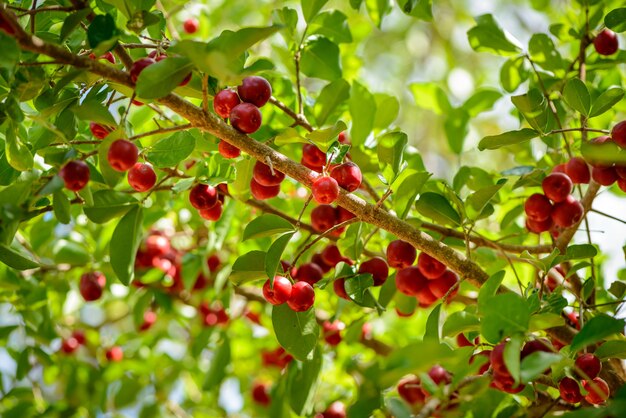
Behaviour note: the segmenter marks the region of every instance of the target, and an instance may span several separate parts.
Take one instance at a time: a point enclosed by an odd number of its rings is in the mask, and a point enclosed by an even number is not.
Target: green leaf
[[[427,192],[422,194],[421,194],[416,204],[416,208],[421,215],[430,218],[439,223],[449,225],[461,225],[461,218],[457,211],[452,206],[448,200],[443,195],[432,192]]]
[[[337,44],[342,43],[351,43],[353,39],[348,22],[347,16],[339,10],[334,10],[325,12],[319,14],[309,26],[309,32],[312,34],[319,34],[324,36]]]
[[[615,32],[622,32],[626,31],[626,8],[618,8],[609,12],[604,18],[604,22],[607,27]]]
[[[191,72],[193,68],[193,64],[187,57],[169,57],[149,66],[142,71],[137,79],[136,88],[136,93],[138,97],[145,99],[157,99],[165,96],[175,89]]]
[[[511,101],[522,114],[530,126],[537,131],[544,132],[547,130],[549,123],[553,121],[553,117],[548,108],[548,102],[540,90],[533,88],[524,94],[513,96],[511,97]]]
[[[55,216],[59,222],[65,224],[69,224],[71,220],[70,213],[70,202],[66,195],[60,190],[58,190],[53,193],[53,208]]]
[[[80,120],[91,121],[109,126],[113,126],[117,125],[115,120],[107,108],[95,97],[91,97],[85,100],[81,103],[77,103],[70,108],[71,110]]]
[[[445,121],[444,126],[447,140],[450,147],[451,151],[458,155],[462,153],[465,140],[469,128],[468,126],[471,115],[462,108],[453,108],[448,114]]]
[[[56,241],[52,249],[55,264],[68,264],[74,266],[83,266],[91,261],[91,257],[84,245],[63,239]]]
[[[443,326],[442,332],[443,336],[452,337],[462,332],[474,331],[478,331],[480,326],[479,318],[473,313],[465,311],[457,311],[449,315]]]
[[[529,128],[525,128],[517,131],[511,131],[501,134],[493,136],[487,136],[480,140],[478,147],[480,151],[487,149],[491,150],[500,148],[504,146],[519,144],[530,140],[539,136],[539,132]]]
[[[0,242],[0,261],[10,267],[19,270],[25,270],[32,269],[40,267],[40,264],[21,254],[17,251],[10,247]]]
[[[373,307],[375,306],[375,302],[369,290],[373,285],[374,282],[371,274],[362,274],[346,279],[344,283],[344,287],[350,299],[360,306]]]
[[[427,83],[414,83],[409,86],[415,99],[415,104],[421,108],[429,110],[440,115],[449,113],[452,108],[447,96],[439,84],[432,82]]]
[[[330,81],[338,79],[342,77],[342,73],[340,61],[340,52],[339,48],[336,44],[324,37],[320,37],[307,43],[302,53],[300,65],[301,72],[307,76],[318,78]]]
[[[29,149],[16,135],[15,131],[12,127],[8,127],[6,132],[5,141],[5,153],[8,163],[15,169],[19,171],[28,171],[34,166],[34,159],[33,155]]]
[[[197,254],[189,252],[183,255],[181,266],[182,274],[181,274],[184,287],[187,290],[191,290],[196,282],[200,273],[202,273],[202,266],[205,262],[205,258]]]
[[[131,208],[137,204],[137,200],[127,193],[118,192],[111,190],[101,190],[93,193],[93,205],[85,206],[84,211],[85,215],[94,223],[105,223],[128,212]]]
[[[500,83],[505,90],[510,93],[514,92],[522,83],[528,79],[530,72],[528,65],[524,57],[512,57],[505,62],[502,67],[500,73]]]
[[[532,332],[543,330],[556,327],[561,326],[565,324],[565,320],[561,315],[554,313],[548,312],[536,314],[531,316],[529,324],[529,330]]]
[[[4,31],[0,31],[0,49],[2,52],[2,58],[0,61],[0,68],[6,69],[12,72],[15,67],[20,59],[20,50],[18,46],[17,42],[15,38],[6,34]]]
[[[219,387],[221,383],[227,374],[227,369],[231,362],[231,345],[230,340],[226,331],[222,331],[220,334],[220,342],[213,352],[212,362],[210,362],[211,366],[206,376],[203,386],[203,390],[211,390]]]
[[[352,125],[350,133],[350,137],[352,142],[355,147],[362,145],[372,130],[376,112],[376,104],[375,97],[370,93],[366,87],[355,81],[352,86],[349,103],[349,108],[352,121]]]
[[[330,83],[323,88],[315,103],[314,110],[315,119],[319,125],[323,125],[331,114],[343,103],[350,97],[350,86],[348,82],[343,79],[338,79]]]
[[[521,363],[521,381],[525,383],[533,381],[541,375],[554,364],[560,362],[563,358],[562,354],[541,351],[537,351],[524,358]]]
[[[98,56],[111,49],[116,45],[121,32],[116,27],[114,19],[111,15],[107,14],[108,15],[97,15],[91,22],[87,31],[87,36],[89,44],[95,55]]]
[[[569,106],[587,117],[591,109],[591,98],[587,88],[584,82],[577,78],[569,79],[564,88],[563,93],[564,100]]]
[[[196,143],[193,135],[187,131],[180,131],[167,138],[163,138],[150,148],[146,155],[146,159],[151,162],[154,166],[159,168],[166,167],[170,167],[174,166],[185,159],[193,152]]]
[[[284,251],[289,242],[295,233],[295,231],[286,233],[277,238],[271,245],[268,250],[265,259],[265,270],[267,277],[273,280],[273,277],[276,275],[281,258]]]
[[[248,199],[250,195],[250,182],[256,161],[253,157],[247,159],[243,159],[235,163],[236,173],[235,181],[229,185],[229,190],[235,199],[244,201]]]
[[[491,110],[497,101],[502,98],[502,94],[498,91],[493,89],[487,89],[478,89],[463,105],[462,108],[468,113],[470,117],[475,117],[479,114],[486,111]]]
[[[399,112],[399,102],[397,98],[393,96],[381,93],[374,94],[376,105],[376,114],[373,127],[380,130],[385,129],[396,120]]]
[[[530,314],[526,301],[519,295],[511,293],[497,295],[490,298],[480,308],[484,317],[481,323],[481,334],[489,342],[495,344],[503,339],[516,333],[525,333],[528,329]]]
[[[595,117],[600,115],[606,112],[611,109],[614,105],[618,103],[623,99],[624,95],[624,89],[617,87],[613,87],[604,91],[593,103],[589,117]]]
[[[390,132],[378,138],[377,152],[379,161],[382,166],[389,165],[395,175],[398,173],[403,161],[403,153],[408,141],[408,136],[402,132]]]
[[[563,70],[563,60],[559,52],[556,48],[552,40],[548,35],[541,33],[532,35],[529,45],[529,54],[532,60],[546,70],[553,71]]]
[[[363,242],[362,238],[363,226],[362,222],[357,222],[348,226],[348,228],[343,237],[337,241],[338,248],[340,249],[341,254],[354,260],[360,259],[363,249]]]
[[[301,361],[312,360],[319,336],[319,327],[316,320],[314,309],[310,309],[305,312],[295,312],[286,304],[273,306],[272,311],[272,322],[275,334],[280,345],[297,359]]]
[[[85,8],[69,15],[65,19],[62,26],[60,34],[60,38],[62,42],[66,40],[71,33],[77,28],[79,27],[81,22],[93,11],[89,8]]]
[[[508,179],[500,179],[496,185],[486,187],[482,188],[471,194],[467,197],[466,202],[466,208],[471,208],[474,212],[471,217],[469,214],[468,215],[470,218],[475,219],[480,215],[487,204],[497,195],[499,191],[506,183]]]
[[[306,21],[310,23],[316,16],[328,1],[329,0],[301,0],[301,4],[303,15]]]
[[[299,362],[295,361],[290,364],[287,373],[288,390],[289,394],[289,403],[294,413],[299,416],[311,416],[313,408],[316,391],[319,384],[320,373],[322,368],[323,360],[320,348],[314,349],[313,358],[309,361]]]
[[[416,199],[417,194],[419,194],[425,183],[430,178],[431,174],[425,171],[421,172],[411,169],[406,169],[401,171],[391,187],[393,192],[392,199],[393,207],[400,219],[405,219]]]
[[[231,273],[229,279],[236,285],[240,285],[252,281],[265,278],[265,266],[266,252],[257,250],[255,250],[238,257],[233,264]]]
[[[440,328],[441,308],[442,304],[440,302],[431,312],[428,317],[426,324],[426,328],[423,340],[432,340],[438,342],[440,341],[440,335],[441,331]]]
[[[432,5],[432,0],[396,0],[400,8],[404,13],[408,15],[422,20],[429,21],[433,20]]]
[[[294,230],[293,225],[282,217],[272,214],[264,214],[254,219],[249,223],[246,226],[243,233],[242,240],[254,239],[292,231]]]
[[[571,245],[567,247],[565,256],[566,260],[571,260],[588,258],[592,258],[596,256],[598,252],[596,247],[591,244],[582,244],[578,245]]]
[[[603,343],[594,353],[594,354],[601,359],[615,358],[626,359],[626,341],[622,340],[611,340]]]
[[[522,50],[519,42],[511,35],[500,27],[498,23],[491,14],[485,14],[475,18],[477,24],[468,31],[468,37],[471,47],[478,52],[487,52],[499,55],[506,56],[519,54]]]
[[[516,383],[520,383],[520,352],[522,347],[523,341],[523,335],[517,334],[512,336],[510,340],[506,343],[503,354],[504,364],[505,362],[506,367]]]
[[[306,134],[306,138],[313,142],[318,148],[324,152],[327,152],[333,143],[337,142],[337,138],[340,133],[346,129],[346,124],[342,121],[338,121],[336,124],[328,128],[318,129]]]
[[[604,314],[600,314],[586,322],[581,330],[575,336],[571,344],[571,351],[574,353],[579,351],[591,344],[598,342],[612,335],[622,332],[624,328],[624,320],[614,318]]]
[[[136,254],[141,241],[142,231],[143,212],[141,207],[135,205],[120,221],[116,227],[111,238],[109,249],[111,266],[120,281],[125,285],[129,285],[134,276],[134,267]]]

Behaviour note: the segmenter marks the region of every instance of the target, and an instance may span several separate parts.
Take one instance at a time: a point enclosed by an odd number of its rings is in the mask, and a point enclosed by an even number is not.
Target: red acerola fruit
[[[215,253],[207,258],[207,265],[209,269],[210,272],[214,272],[218,270],[220,266],[221,262],[220,258]]]
[[[79,290],[85,301],[93,301],[97,300],[102,296],[103,290],[106,284],[106,277],[101,272],[97,272],[86,273],[82,275],[80,279]]]
[[[430,279],[428,283],[428,287],[430,291],[435,297],[440,298],[444,297],[449,290],[458,283],[459,279],[457,275],[453,272],[447,269],[439,278],[435,279]],[[454,291],[449,295],[452,296],[457,293]]]
[[[150,190],[156,183],[157,178],[156,174],[151,166],[147,164],[137,163],[128,171],[128,182],[130,186],[134,189],[139,192],[144,192]]]
[[[250,184],[251,193],[254,198],[258,200],[264,200],[272,198],[277,196],[280,192],[280,185],[272,186],[264,186],[255,181],[253,177]]]
[[[192,188],[189,194],[189,200],[191,204],[195,209],[200,210],[207,209],[211,208],[217,204],[218,200],[218,196],[217,189],[212,186],[205,184],[198,184]]]
[[[561,398],[567,403],[574,404],[582,401],[583,397],[581,393],[579,385],[577,381],[569,377],[564,377],[559,383],[559,390]]]
[[[269,279],[265,283],[263,287],[263,293],[264,297],[270,304],[275,305],[279,305],[284,303],[288,301],[291,295],[292,291],[292,285],[290,281],[286,277],[280,276],[275,276],[273,282],[273,288]]]
[[[385,260],[379,257],[374,257],[360,264],[358,272],[362,274],[367,273],[371,273],[374,281],[374,286],[379,286],[383,284],[387,279],[389,274],[389,268]]]
[[[345,278],[341,278],[336,280],[333,282],[333,288],[336,294],[341,298],[347,300],[351,300],[348,295],[345,289]]]
[[[551,203],[549,199],[544,195],[539,193],[535,193],[529,197],[526,201],[524,206],[525,212],[528,218],[534,221],[542,222],[550,218],[551,213],[553,208]]]
[[[341,331],[345,330],[345,324],[338,320],[332,321],[334,322],[326,321],[323,324],[323,335],[325,340],[329,345],[333,346],[337,346],[342,340]]]
[[[474,345],[463,333],[459,333],[458,335],[457,333],[456,339],[457,345],[460,347],[465,347],[474,346]]]
[[[219,220],[222,214],[223,210],[223,204],[219,200],[216,204],[211,207],[207,209],[203,209],[199,210],[199,215],[204,219],[210,221],[215,221]]]
[[[507,368],[505,364],[503,354],[504,356],[504,350],[506,346],[506,342],[502,342],[494,347],[490,354],[490,360],[491,366],[495,372],[501,375],[511,375]]]
[[[84,345],[86,342],[86,338],[84,332],[81,330],[74,330],[72,334],[72,337],[76,339],[76,340],[80,345]]]
[[[139,152],[137,146],[133,143],[126,140],[120,139],[113,142],[110,147],[107,154],[107,160],[113,169],[120,172],[124,172],[128,170],[137,163]]]
[[[551,173],[557,173],[557,172],[561,173],[565,173],[565,163],[561,163],[553,167]]]
[[[543,338],[532,340],[525,343],[522,349],[520,354],[520,358],[523,359],[529,355],[535,352],[541,351],[546,352],[553,352],[555,351],[551,344],[547,339]]]
[[[608,399],[610,395],[610,390],[608,384],[602,378],[596,377],[591,381],[587,381],[585,380],[582,382],[583,388],[589,393],[583,398],[588,402],[595,405],[604,403]]]
[[[213,106],[216,113],[221,117],[225,119],[229,117],[230,113],[234,107],[241,103],[240,99],[237,93],[232,90],[228,89],[224,89],[217,94],[214,98]]]
[[[592,179],[601,185],[606,186],[610,186],[617,181],[619,177],[614,167],[601,167],[597,166],[592,168]]]
[[[195,18],[189,18],[184,21],[183,26],[184,31],[188,34],[191,34],[196,33],[199,27],[199,21]]]
[[[350,192],[357,190],[360,186],[362,181],[362,174],[359,168],[355,163],[351,162],[347,162],[337,166],[332,169],[330,173],[331,177],[335,179],[340,187]]]
[[[418,258],[417,262],[417,266],[425,277],[429,279],[436,279],[442,276],[447,269],[445,265],[433,257],[424,252],[421,252]]]
[[[523,384],[515,385],[514,379],[509,375],[501,375],[495,372],[494,378],[491,384],[494,388],[507,393],[514,394],[521,392],[525,387]]]
[[[111,128],[94,122],[90,122],[89,127],[90,131],[91,131],[93,136],[98,139],[104,139],[112,132]]]
[[[90,173],[88,165],[84,161],[78,160],[68,162],[60,171],[58,175],[63,179],[65,187],[69,190],[74,191],[78,191],[84,188],[87,184],[90,178]]]
[[[153,64],[157,62],[154,58],[146,57],[138,60],[133,63],[131,67],[129,72],[132,83],[136,83],[139,76],[144,69]]]
[[[398,392],[401,398],[405,401],[411,405],[420,404],[424,402],[426,397],[422,389],[421,383],[418,377],[413,376],[409,376],[400,380],[398,384]]]
[[[321,268],[315,263],[306,263],[301,265],[293,275],[293,277],[299,281],[305,282],[311,285],[315,284],[323,278],[323,272]]]
[[[351,219],[355,217],[353,213],[342,207],[338,206],[336,209],[338,221],[337,223],[341,223]]]
[[[490,358],[491,354],[491,350],[483,350],[471,356],[469,362],[471,364],[475,362],[477,357],[479,356],[484,357],[488,360],[483,364],[481,365],[478,371],[478,375],[482,375],[488,371],[490,367],[491,363]]]
[[[595,50],[598,54],[607,56],[615,53],[618,51],[619,45],[618,39],[616,33],[615,33],[609,29],[604,29],[594,38],[593,42]]]
[[[266,104],[270,98],[272,93],[272,89],[270,83],[265,78],[257,76],[250,76],[243,79],[242,84],[237,89],[239,95],[242,101],[252,104],[259,108]]]
[[[565,201],[555,204],[551,217],[555,225],[564,228],[568,228],[574,225],[580,221],[584,214],[584,209],[581,203],[571,195],[568,195]]]
[[[335,401],[327,407],[327,409],[321,414],[321,418],[346,418],[347,415],[346,408],[343,402]]]
[[[285,178],[285,174],[278,171],[274,168],[273,170],[267,165],[259,161],[257,161],[254,167],[253,172],[253,177],[256,182],[261,185],[267,187],[279,185]]]
[[[63,340],[61,346],[61,351],[66,354],[71,354],[76,351],[79,347],[80,344],[77,339],[73,337],[69,337],[69,338]]]
[[[113,362],[119,362],[123,359],[124,355],[122,348],[118,346],[113,346],[106,351],[106,357],[108,361]]]
[[[290,298],[287,302],[288,306],[295,312],[302,312],[306,311],[312,307],[314,303],[315,299],[315,293],[313,287],[308,283],[304,281],[299,281],[292,286],[292,292]]]
[[[602,365],[599,358],[593,354],[587,353],[578,357],[575,362],[576,367],[585,375],[579,377],[586,379],[593,379],[597,377],[602,369]]]
[[[351,143],[350,139],[349,139],[346,131],[342,131],[338,136],[338,139],[339,143],[344,144],[351,144]]]
[[[586,162],[583,158],[575,157],[570,159],[565,166],[565,173],[569,176],[573,183],[578,184],[585,184],[589,183],[590,179],[590,171],[588,166]]]
[[[345,262],[348,264],[352,265],[353,261],[347,258],[342,256],[337,246],[333,244],[329,245],[322,251],[321,256],[324,262],[328,265],[332,266],[332,267],[336,266],[340,262]]]
[[[428,374],[435,384],[439,385],[444,384],[448,384],[452,382],[452,377],[450,373],[446,369],[439,365],[435,365],[429,370]]]
[[[622,166],[616,165],[615,168],[615,170],[619,178],[622,179],[626,180],[626,166]]]
[[[157,318],[157,314],[153,311],[145,311],[143,317],[143,321],[139,328],[141,332],[142,331],[145,331],[152,327],[156,321]]]
[[[428,279],[423,276],[417,267],[414,266],[401,269],[397,272],[395,277],[397,290],[402,293],[411,296],[415,296],[424,289],[428,290]]]
[[[569,325],[578,330],[580,330],[579,314],[575,311],[571,311],[573,312],[566,313],[566,321]]]
[[[428,284],[428,279],[426,279],[426,285],[416,290],[415,297],[419,303],[420,307],[425,308],[429,307],[439,299],[432,293]]]
[[[618,186],[622,192],[626,193],[626,179],[620,178],[619,180],[618,178],[617,184]]]
[[[307,163],[307,166],[318,167],[323,167],[326,163],[326,154],[323,152],[316,146],[312,144],[304,144],[302,150],[302,161]]]
[[[326,176],[322,176],[315,180],[312,186],[312,193],[313,197],[317,203],[324,204],[329,204],[335,201],[339,194],[339,186],[337,182],[334,178]]]
[[[387,261],[390,267],[399,269],[411,266],[414,262],[417,256],[417,251],[410,243],[400,240],[393,240],[386,249]]]
[[[626,148],[626,121],[621,121],[614,126],[611,131],[611,137],[614,142],[622,148]]]
[[[234,128],[243,133],[250,134],[255,132],[260,128],[262,121],[262,116],[260,111],[255,105],[248,103],[241,103],[234,107],[229,114],[230,123]]]
[[[330,229],[338,223],[338,214],[336,210],[332,206],[328,205],[320,205],[312,210],[311,215],[311,223],[314,229],[318,232],[323,232]]]
[[[548,231],[553,227],[553,222],[551,217],[543,221],[536,221],[527,217],[525,226],[529,231],[537,234]]]
[[[109,61],[112,64],[116,64],[116,59],[112,52],[109,51],[100,56],[98,59],[103,60]],[[89,56],[89,58],[95,60],[96,58],[95,54],[91,53]]]
[[[264,406],[268,406],[271,402],[269,391],[269,384],[260,382],[254,382],[252,389],[252,398],[254,402],[260,405]]]
[[[542,180],[542,186],[545,196],[554,202],[563,202],[571,192],[573,188],[572,180],[564,173],[552,173]]]
[[[317,253],[312,256],[311,261],[313,263],[319,266],[322,271],[324,274],[330,271],[334,266],[327,264],[320,253]]]
[[[222,140],[218,143],[218,152],[225,158],[229,159],[233,159],[239,157],[241,154],[241,150],[238,148]]]

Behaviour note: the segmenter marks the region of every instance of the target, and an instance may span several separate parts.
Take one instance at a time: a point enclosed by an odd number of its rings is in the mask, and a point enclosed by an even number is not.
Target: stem
[[[156,135],[173,132],[189,129],[191,129],[194,127],[190,124],[184,124],[166,128],[162,128],[133,136],[128,139],[130,141],[135,141],[135,140],[149,136]]]

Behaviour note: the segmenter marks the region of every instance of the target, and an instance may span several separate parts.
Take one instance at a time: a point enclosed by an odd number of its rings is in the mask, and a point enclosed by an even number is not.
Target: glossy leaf
[[[195,139],[188,131],[180,131],[182,132],[177,132],[170,137],[161,139],[153,146],[149,150],[146,155],[146,159],[156,167],[169,167],[174,166],[189,156],[195,147]]]
[[[304,312],[295,312],[286,304],[273,306],[272,311],[272,322],[276,337],[281,346],[298,360],[303,361],[312,360],[319,335],[319,327],[315,318],[315,313],[314,309],[310,309]]]
[[[115,229],[111,238],[109,251],[111,267],[120,281],[126,286],[133,280],[134,274],[134,268],[136,253],[141,241],[142,232],[143,210],[139,206],[135,206],[121,219]]]

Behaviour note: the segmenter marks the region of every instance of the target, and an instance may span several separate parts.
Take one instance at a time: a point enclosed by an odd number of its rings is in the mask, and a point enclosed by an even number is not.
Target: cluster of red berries
[[[198,212],[201,217],[210,221],[215,221],[219,220],[222,214],[225,197],[225,188],[227,188],[226,184],[221,184],[216,187],[201,183],[192,188],[189,194],[189,200],[191,204]],[[221,189],[222,193],[218,193],[218,189]]]
[[[285,178],[285,174],[278,171],[274,168],[259,161],[257,161],[253,170],[253,176],[250,183],[250,189],[253,197],[258,200],[266,200],[277,196],[280,192],[280,185]]]
[[[223,306],[219,301],[214,302],[210,304],[206,301],[204,301],[199,305],[198,310],[201,316],[204,325],[208,327],[212,327],[218,325],[224,326],[227,325],[230,318]]]
[[[355,217],[355,215],[342,207],[338,206],[336,208],[329,205],[319,205],[311,211],[311,225],[317,232],[322,233],[332,228],[337,225]],[[338,237],[346,230],[344,226],[333,231],[331,235]]]
[[[192,34],[196,32],[199,28],[199,21],[195,18],[191,17],[191,18],[186,19],[183,24],[183,30],[188,34]]]
[[[83,297],[85,301],[94,301],[100,299],[103,293],[104,288],[106,284],[106,278],[103,273],[96,271],[81,275],[79,287],[80,292]]]
[[[358,274],[371,274],[373,279],[373,286],[383,286],[389,275],[389,267],[386,261],[379,257],[373,257],[361,263],[358,270]],[[346,300],[350,300],[350,299],[345,289],[345,278],[339,278],[333,282],[333,289],[338,296]],[[352,264],[351,259],[348,264]]]
[[[82,345],[86,345],[87,341],[84,332],[80,330],[74,330],[70,337],[62,340],[61,347],[61,352],[65,354],[72,354]],[[105,351],[105,355],[106,359],[110,362],[118,362],[122,360],[124,356],[122,348],[118,346],[112,346]]]
[[[319,173],[322,173],[327,163],[327,155],[314,144],[304,144],[302,148],[302,153],[301,164],[310,169]],[[338,136],[338,143],[348,145],[351,143],[344,130]]]
[[[594,38],[593,42],[595,49],[598,54],[607,56],[618,52],[619,44],[617,36],[614,32],[609,29],[604,29]]]
[[[345,329],[345,325],[342,321],[338,320],[331,321],[324,321],[322,325],[323,331],[323,337],[327,343],[331,346],[336,346],[340,344],[342,340],[341,332]]]
[[[402,399],[410,405],[417,407],[422,406],[428,399],[431,395],[423,386],[420,379],[416,376],[410,375],[401,379],[397,386],[398,393]],[[452,376],[446,369],[439,365],[435,365],[427,373],[431,380],[438,386],[450,384],[452,380]],[[458,403],[452,402],[448,405],[448,409],[452,409],[458,405]],[[453,401],[459,396],[454,392],[450,397]]]
[[[263,294],[265,299],[272,305],[279,305],[286,303],[294,312],[305,312],[313,306],[315,298],[315,293],[313,287],[305,281],[298,281],[292,285],[291,281],[286,277],[278,275],[274,277],[273,284],[268,278],[263,287]]]
[[[89,58],[93,60],[99,59],[100,60],[104,60],[109,62],[112,64],[116,64],[116,59],[112,52],[109,51],[98,57],[93,53],[89,53]]]
[[[264,350],[261,351],[262,364],[266,367],[276,367],[282,370],[293,360],[293,357],[288,353],[283,348],[279,346],[274,350],[270,351]]]
[[[559,384],[560,397],[566,402],[573,404],[580,402],[584,398],[589,404],[602,404],[607,400],[610,394],[610,390],[608,384],[602,378],[598,377],[602,367],[600,360],[594,354],[588,353],[578,357],[575,362],[575,369],[572,374],[582,380],[582,387],[588,393],[583,396],[580,387],[580,381],[571,377],[564,377]],[[582,372],[580,376],[578,371]]]

